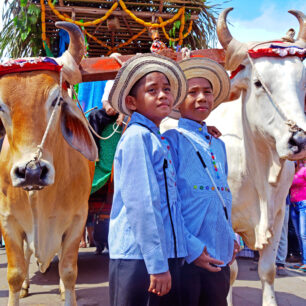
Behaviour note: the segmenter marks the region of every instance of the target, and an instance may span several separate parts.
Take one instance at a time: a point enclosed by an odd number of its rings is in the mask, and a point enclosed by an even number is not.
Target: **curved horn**
[[[233,7],[230,7],[222,11],[218,18],[217,23],[217,35],[220,42],[222,46],[226,51],[227,47],[232,40],[233,38],[227,26],[226,20],[227,16],[228,13],[233,10]]]
[[[300,27],[299,32],[297,38],[297,40],[302,39],[300,40],[306,41],[306,17],[303,12],[296,10],[289,10],[288,12],[293,15],[298,19]]]
[[[79,65],[85,53],[85,46],[84,37],[79,27],[76,25],[72,23],[63,21],[60,21],[55,23],[56,27],[59,28],[66,30],[69,34],[70,40],[68,51],[74,59],[77,64],[78,65]]]

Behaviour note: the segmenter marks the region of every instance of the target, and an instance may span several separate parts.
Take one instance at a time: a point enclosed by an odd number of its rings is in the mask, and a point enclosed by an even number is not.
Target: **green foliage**
[[[0,34],[0,57],[5,56],[15,58],[29,56],[37,56],[42,55],[44,51],[42,47],[41,36],[40,8],[35,5],[32,0],[5,0],[5,4],[2,11],[3,27],[2,31]]]

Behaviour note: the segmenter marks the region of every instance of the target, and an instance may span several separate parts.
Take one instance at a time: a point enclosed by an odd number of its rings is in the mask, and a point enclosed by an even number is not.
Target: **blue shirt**
[[[134,112],[127,129],[119,141],[114,160],[114,196],[110,218],[109,245],[110,259],[144,259],[149,274],[155,274],[168,271],[168,258],[174,258],[174,242],[167,203],[163,170],[164,159],[168,159],[168,166],[166,170],[170,207],[176,236],[178,257],[185,257],[187,253],[180,203],[177,196],[176,175],[172,160],[169,146],[165,138],[160,135],[159,130],[154,123],[139,113]]]
[[[182,213],[186,227],[189,233],[187,236],[188,255],[186,259],[188,263],[193,261],[200,256],[205,245],[210,256],[223,261],[225,265],[231,261],[233,253],[235,235],[232,228],[230,220],[226,219],[222,203],[212,183],[192,145],[179,131],[187,135],[200,153],[220,192],[226,205],[229,217],[230,219],[232,198],[227,181],[227,161],[225,147],[224,143],[208,134],[206,126],[185,118],[180,118],[178,126],[178,130],[170,130],[163,134],[169,142],[173,159],[177,173],[177,185],[182,204]]]

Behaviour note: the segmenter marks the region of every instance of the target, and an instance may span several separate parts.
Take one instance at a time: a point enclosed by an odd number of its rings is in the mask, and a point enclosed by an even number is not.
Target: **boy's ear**
[[[134,111],[136,110],[136,99],[132,96],[128,95],[127,97],[126,95],[125,101],[126,107],[131,110]]]

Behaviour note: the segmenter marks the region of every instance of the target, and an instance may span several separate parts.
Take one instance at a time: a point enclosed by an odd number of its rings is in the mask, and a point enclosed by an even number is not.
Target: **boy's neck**
[[[205,121],[204,120],[202,121],[195,120],[191,118],[183,117],[181,117],[181,118],[193,121],[203,126],[205,125]]]

